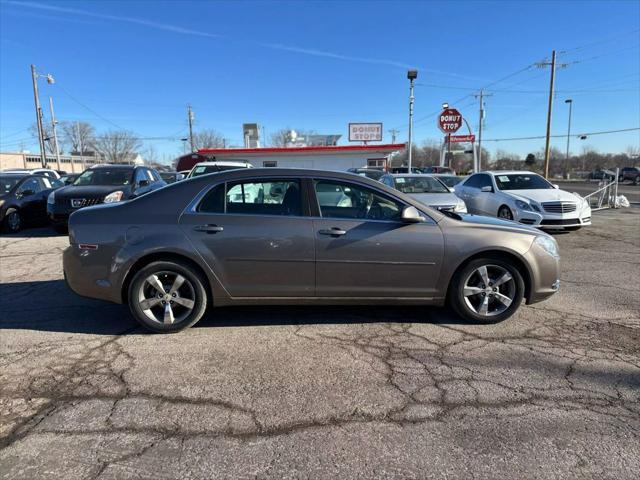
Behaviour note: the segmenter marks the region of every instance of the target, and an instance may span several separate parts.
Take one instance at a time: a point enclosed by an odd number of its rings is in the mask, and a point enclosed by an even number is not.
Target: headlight
[[[104,203],[113,203],[121,201],[124,194],[124,192],[122,191],[116,191],[107,195],[104,199]]]
[[[467,213],[467,211],[466,204],[463,202],[459,202],[461,203],[456,204],[454,208],[454,212],[463,213]]]
[[[5,202],[5,200],[1,199],[0,200],[0,208]]]
[[[523,201],[519,200],[515,200],[515,204],[519,209],[528,211],[532,211],[532,210],[531,206],[527,203]]]
[[[53,191],[48,195],[47,200],[47,204],[54,205],[55,203],[55,191]]]
[[[536,236],[534,243],[538,245],[550,255],[554,257],[559,259],[560,257],[557,242],[552,238],[548,236]]]

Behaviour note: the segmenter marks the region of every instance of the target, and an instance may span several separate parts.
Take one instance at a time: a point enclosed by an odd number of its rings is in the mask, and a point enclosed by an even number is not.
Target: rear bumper
[[[109,270],[110,262],[105,262],[105,256],[110,256],[114,252],[106,252],[100,249],[96,250],[82,250],[77,244],[73,244],[63,251],[63,270],[66,283],[76,294],[86,297],[118,303],[123,303],[119,286],[114,286]]]

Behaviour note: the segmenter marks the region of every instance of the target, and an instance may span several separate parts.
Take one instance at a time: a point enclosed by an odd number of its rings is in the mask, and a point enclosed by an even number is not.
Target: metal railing
[[[606,176],[599,184],[600,188],[597,190],[585,196],[584,198],[588,203],[592,210],[599,210],[609,208],[618,208],[616,200],[618,194],[618,190],[619,168],[616,168],[615,172],[615,176],[613,180],[607,183]]]

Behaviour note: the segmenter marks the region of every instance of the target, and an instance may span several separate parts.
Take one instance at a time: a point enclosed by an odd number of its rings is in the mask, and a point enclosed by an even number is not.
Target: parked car
[[[375,180],[379,180],[386,173],[382,170],[373,168],[351,168],[346,171]]]
[[[59,179],[60,177],[59,173],[55,170],[46,168],[37,168],[35,169],[12,169],[6,170],[2,173],[21,173],[25,174],[45,176],[54,179]]]
[[[409,173],[408,167],[394,167],[390,169],[390,173],[395,173],[393,174],[400,173],[405,173],[403,174]],[[411,169],[411,173],[418,174],[424,173],[422,169],[416,167],[412,167]]]
[[[188,178],[192,178],[198,176],[213,173],[242,168],[253,168],[253,165],[247,161],[214,161],[210,162],[201,162],[195,165],[189,173]]]
[[[457,197],[454,193],[450,192],[449,188],[436,177],[431,175],[423,174],[387,174],[382,177],[380,181],[389,187],[394,188],[414,198],[424,204],[439,210],[446,210],[458,213],[467,213],[466,205],[463,200]]]
[[[61,176],[59,180],[65,185],[70,185],[74,183],[75,181],[80,175],[79,173],[77,174],[73,173],[75,174],[65,174]]]
[[[497,217],[547,229],[559,229],[576,230],[586,225],[591,225],[591,210],[587,201],[578,195],[561,190],[538,174],[526,171],[501,171],[497,172],[484,172],[473,174],[464,181],[454,187],[455,194],[464,200],[470,213]]]
[[[448,187],[451,192],[453,189],[458,183],[462,182],[465,178],[460,176],[448,174],[434,174],[433,176],[435,177],[443,183]]]
[[[144,166],[122,165],[96,165],[86,170],[71,184],[49,194],[47,201],[47,212],[50,220],[55,230],[61,233],[66,231],[69,216],[79,209],[104,203],[113,203],[135,198],[167,185],[155,170]]]
[[[159,172],[160,177],[168,184],[174,183],[178,181],[182,180],[186,177],[181,173],[177,172]]]
[[[0,172],[0,225],[3,231],[16,232],[27,226],[47,224],[46,199],[50,192],[62,186],[58,180],[39,175],[32,175],[24,172],[20,173],[10,173]]]
[[[74,212],[69,221],[69,246],[63,254],[63,267],[69,287],[80,295],[129,305],[132,314],[144,327],[157,332],[173,332],[189,327],[201,319],[209,306],[301,304],[449,304],[465,319],[482,323],[502,321],[514,314],[523,300],[530,304],[549,298],[559,287],[559,256],[556,241],[544,232],[511,222],[475,216],[461,216],[431,209],[413,198],[376,181],[347,173],[298,169],[267,168],[263,169],[238,169],[176,183],[128,202],[102,205]],[[274,201],[265,195],[248,202],[236,192],[253,191],[271,192],[275,189],[285,193]],[[340,194],[320,196],[321,190]]]
[[[629,181],[636,185],[640,185],[640,169],[636,167],[624,167],[620,172],[620,176],[619,181]]]
[[[448,167],[442,166],[429,166],[422,169],[424,173],[435,174],[442,174],[455,175],[455,171],[452,169]]]
[[[588,176],[588,180],[604,180],[604,179],[613,181],[615,178],[615,172],[610,170],[596,169],[590,172]]]

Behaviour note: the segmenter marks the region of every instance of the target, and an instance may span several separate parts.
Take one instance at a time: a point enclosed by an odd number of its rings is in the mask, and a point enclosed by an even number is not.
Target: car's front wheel
[[[128,303],[133,316],[146,328],[152,331],[160,333],[170,333],[180,331],[193,325],[201,319],[207,309],[207,301],[206,282],[199,272],[188,266],[169,261],[158,261],[149,264],[137,272],[131,282],[128,294]]]
[[[479,323],[497,323],[510,317],[520,307],[524,294],[524,281],[518,269],[506,261],[496,258],[479,258],[471,261],[457,272],[454,276],[451,283],[448,298],[449,304],[458,315],[464,319]]]
[[[9,208],[5,215],[4,221],[2,226],[4,230],[10,233],[15,233],[21,230],[23,224],[22,219],[20,213],[17,209],[13,208]]]
[[[510,208],[506,205],[502,205],[499,209],[498,211],[498,215],[497,216],[502,219],[509,220],[513,220],[513,215]]]

